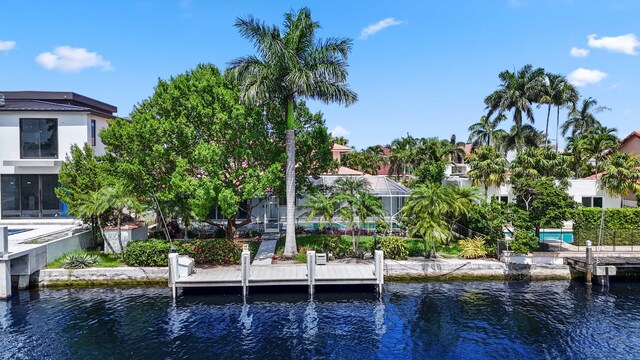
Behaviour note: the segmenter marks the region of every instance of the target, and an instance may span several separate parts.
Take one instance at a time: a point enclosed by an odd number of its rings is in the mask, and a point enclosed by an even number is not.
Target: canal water
[[[18,293],[12,300],[0,303],[0,359],[296,359],[640,359],[640,282],[615,282],[609,290],[588,289],[579,282],[551,281],[546,282],[476,282],[387,284],[382,299],[370,294],[352,293],[317,294],[312,301],[304,294],[251,294],[246,304],[238,295],[198,295],[182,296],[173,304],[167,288],[44,290]]]

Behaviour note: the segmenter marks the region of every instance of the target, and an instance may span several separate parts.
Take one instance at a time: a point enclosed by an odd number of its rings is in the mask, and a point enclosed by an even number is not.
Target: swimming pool
[[[24,232],[26,232],[32,230],[32,229],[25,228],[23,229],[8,229],[8,234],[9,236]]]
[[[561,240],[566,243],[573,243],[573,230],[547,230],[541,229],[540,232],[540,238],[539,236],[540,241],[559,241]],[[509,237],[512,235],[510,231],[505,231],[505,235]]]

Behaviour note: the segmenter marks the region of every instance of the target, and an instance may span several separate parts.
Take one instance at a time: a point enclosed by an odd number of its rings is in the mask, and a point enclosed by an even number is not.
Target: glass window
[[[58,175],[41,175],[42,201],[42,217],[58,217],[60,210],[60,202],[55,193],[54,189],[59,186],[58,179]]]
[[[2,218],[20,217],[20,192],[18,175],[1,175],[1,200],[2,204],[1,209],[1,214]]]
[[[92,119],[91,122],[91,146],[96,146],[96,120]]]
[[[21,154],[22,158],[57,158],[58,154],[58,136],[57,119],[20,119],[21,139]]]
[[[603,206],[603,198],[601,197],[593,197],[593,207],[597,207],[602,208]]]
[[[583,196],[581,200],[582,201],[582,205],[586,207],[591,207],[592,205],[592,197],[585,197]]]
[[[57,175],[1,175],[1,191],[2,209],[1,216],[4,218],[28,218],[57,217],[61,215],[61,204],[55,193],[55,188],[59,186]]]

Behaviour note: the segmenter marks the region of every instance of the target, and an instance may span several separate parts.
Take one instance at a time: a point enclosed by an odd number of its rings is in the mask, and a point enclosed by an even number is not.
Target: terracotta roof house
[[[622,140],[618,149],[619,151],[635,155],[636,157],[640,157],[640,130],[635,130],[627,136]]]

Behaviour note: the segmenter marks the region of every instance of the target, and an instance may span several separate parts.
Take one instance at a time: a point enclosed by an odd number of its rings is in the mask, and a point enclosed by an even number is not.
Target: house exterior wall
[[[0,174],[19,174],[23,175],[32,174],[37,175],[58,174],[61,163],[69,152],[72,145],[83,146],[85,142],[91,144],[91,119],[96,120],[96,144],[94,148],[97,155],[105,154],[105,148],[98,134],[101,129],[107,126],[107,119],[84,112],[29,111],[8,111],[0,113]],[[57,158],[27,159],[21,159],[20,144],[20,122],[21,118],[38,118],[57,119],[58,132],[57,137],[58,146],[57,153]],[[2,200],[0,192],[0,204]],[[0,212],[0,220],[3,217]]]
[[[599,180],[591,179],[571,179],[569,182],[569,186],[566,191],[569,196],[573,198],[577,203],[582,203],[582,197],[591,197],[598,196],[603,198],[603,206],[606,208],[620,208],[620,197],[618,196],[613,197],[607,194],[599,185]],[[487,200],[491,199],[495,196],[508,196],[508,201],[511,202],[515,201],[515,196],[511,186],[511,184],[504,184],[498,187],[492,186],[488,188],[487,195]],[[444,183],[454,183],[466,187],[471,187],[471,181],[467,178],[447,178]],[[484,194],[484,188],[480,186],[480,191]]]
[[[632,154],[638,157],[640,157],[640,138],[636,136],[634,136],[630,138],[620,146],[619,151],[622,152]]]

